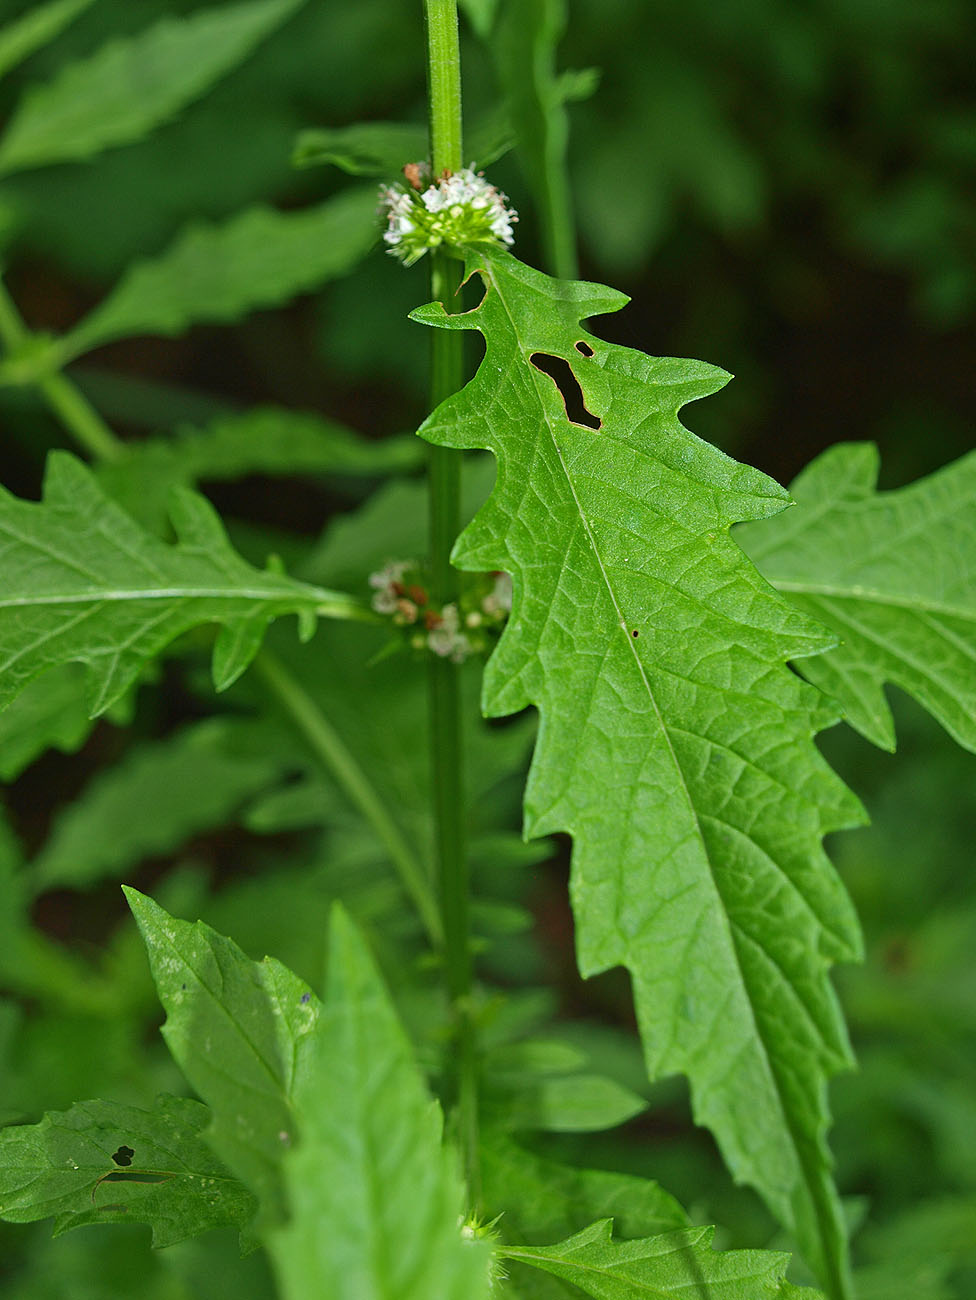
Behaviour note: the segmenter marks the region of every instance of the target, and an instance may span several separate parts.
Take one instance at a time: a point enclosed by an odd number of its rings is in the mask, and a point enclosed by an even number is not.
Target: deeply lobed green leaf
[[[499,462],[495,493],[458,541],[453,559],[463,568],[512,572],[515,591],[513,616],[486,671],[483,704],[489,715],[540,707],[540,736],[526,794],[526,834],[568,830],[575,840],[571,886],[580,970],[587,976],[621,963],[630,970],[650,1076],[688,1074],[696,1117],[714,1130],[734,1176],[757,1187],[836,1295],[846,1294],[845,1234],[825,1143],[827,1077],[851,1062],[844,1027],[826,971],[831,961],[857,957],[861,941],[852,907],[821,845],[823,833],[858,822],[861,807],[820,757],[812,737],[837,716],[785,663],[829,647],[831,637],[769,587],[727,535],[731,523],[774,515],[790,501],[781,487],[690,435],[675,418],[679,407],[722,386],[727,375],[699,362],[651,358],[590,336],[579,321],[622,306],[622,296],[600,286],[554,281],[495,249],[471,250],[466,269],[481,276],[486,294],[476,310],[453,316],[434,304],[413,314],[436,327],[481,330],[487,350],[478,373],[462,392],[441,405],[420,431],[432,443],[492,449]],[[597,429],[569,418],[561,391],[532,358],[566,361]]]
[[[76,660],[88,665],[88,705],[93,716],[104,711],[122,695],[147,663],[181,633],[202,623],[222,624],[214,652],[214,677],[218,687],[228,685],[244,670],[256,652],[270,619],[294,611],[307,620],[330,607],[356,614],[356,602],[341,597],[335,605],[331,594],[272,572],[253,569],[234,552],[215,513],[204,498],[188,491],[174,494],[171,512],[179,543],[172,547],[150,536],[106,498],[85,466],[64,452],[49,457],[42,503],[23,502],[0,488],[0,706],[11,700],[28,681],[49,669]]]
[[[907,487],[883,493],[876,492],[879,458],[873,444],[838,444],[816,459],[790,486],[799,508],[781,519],[740,529],[735,535],[765,576],[797,605],[837,633],[840,645],[797,666],[804,676],[840,702],[851,725],[881,748],[895,749],[895,728],[883,690],[888,681],[914,696],[960,744],[976,751],[976,452]]]
[[[704,1300],[787,1300],[816,1299],[816,1293],[795,1288],[784,1279],[788,1256],[780,1253],[742,1250],[715,1253],[710,1247],[713,1228],[690,1228],[643,1240],[613,1241],[611,1220],[605,1218],[555,1246],[505,1247],[502,1252],[505,1256],[536,1267],[574,1284],[596,1300],[652,1300],[693,1295]]]
[[[96,467],[95,476],[108,495],[151,532],[167,536],[172,489],[193,487],[203,480],[231,481],[250,474],[291,475],[299,472],[342,476],[370,476],[415,467],[423,449],[414,437],[405,435],[374,443],[314,413],[259,406],[243,414],[223,416],[203,429],[180,429],[175,437],[146,439],[127,445],[124,457]],[[49,746],[74,753],[94,726],[85,703],[83,666],[69,663],[45,672],[42,679],[32,682],[0,714],[0,779],[12,780]],[[121,721],[129,712],[123,699],[110,712],[114,721]]]

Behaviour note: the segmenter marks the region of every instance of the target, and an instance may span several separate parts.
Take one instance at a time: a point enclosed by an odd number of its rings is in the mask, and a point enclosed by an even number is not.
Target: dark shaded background
[[[733,371],[736,384],[694,412],[696,429],[784,480],[834,440],[870,438],[880,441],[888,483],[901,482],[954,457],[971,446],[973,306],[976,301],[976,108],[971,93],[976,10],[964,1],[822,0],[803,6],[766,0],[666,4],[621,0],[576,0],[559,58],[564,67],[597,67],[601,82],[591,100],[571,106],[570,170],[577,201],[584,275],[613,282],[635,300],[606,331],[651,353],[699,356]],[[144,143],[112,152],[93,164],[53,168],[7,181],[1,210],[10,240],[11,282],[32,324],[59,330],[75,321],[136,255],[160,251],[188,217],[229,215],[250,199],[298,206],[344,184],[334,171],[292,172],[288,155],[297,129],[369,119],[424,120],[423,36],[413,7],[396,0],[311,3],[242,68]],[[378,252],[361,272],[284,312],[259,314],[237,330],[197,330],[187,340],[126,342],[96,354],[82,373],[118,426],[135,434],[184,414],[266,398],[325,409],[373,435],[412,425],[422,416],[426,337],[402,317],[426,295],[424,266],[406,273]],[[22,83],[97,45],[108,32],[141,30],[155,15],[193,9],[190,3],[104,0],[6,86],[8,106]],[[535,222],[516,160],[510,155],[491,170],[522,213],[517,252],[539,263]],[[465,48],[465,110],[471,120],[498,97],[489,62],[472,39]],[[148,383],[174,386],[166,401]]]

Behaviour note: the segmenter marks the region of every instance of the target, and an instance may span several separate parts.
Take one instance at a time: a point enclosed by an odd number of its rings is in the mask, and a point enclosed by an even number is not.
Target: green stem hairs
[[[625,305],[623,293],[578,279],[567,158],[567,101],[593,91],[591,74],[556,74],[553,54],[567,17],[561,0],[466,0],[462,16],[505,89],[504,105],[463,131],[458,0],[428,0],[408,21],[425,36],[429,122],[305,129],[295,149],[298,165],[336,164],[354,178],[323,202],[192,225],[162,252],[136,263],[81,321],[58,335],[30,330],[8,288],[0,289],[1,382],[41,424],[45,410],[73,449],[49,448],[40,500],[0,489],[0,765],[12,783],[49,749],[99,755],[98,736],[137,732],[30,851],[11,814],[0,825],[0,1076],[8,1079],[0,1141],[0,1203],[15,1295],[69,1294],[93,1277],[107,1294],[130,1294],[128,1259],[146,1297],[209,1294],[218,1275],[237,1296],[348,1300],[697,1296],[710,1300],[881,1296],[877,1264],[851,1261],[850,1227],[872,1210],[834,1185],[827,1084],[855,1064],[830,968],[863,957],[859,917],[822,840],[866,821],[865,810],[815,742],[840,720],[882,749],[895,746],[886,683],[912,695],[963,748],[975,749],[973,456],[898,491],[877,492],[877,454],[868,443],[838,443],[784,487],[689,432],[678,412],[723,387],[730,375],[704,362],[652,356],[603,339],[600,319]],[[430,294],[409,315],[429,337],[429,416],[414,437],[369,441],[322,417],[261,407],[147,439],[120,438],[69,365],[113,341],[235,321],[348,273],[379,246]],[[295,18],[303,0],[242,0],[164,18],[61,65],[17,99],[0,143],[0,179],[99,157],[160,129]],[[624,970],[638,1035],[559,1016],[530,934],[525,885],[556,833],[567,837],[576,965],[583,978]],[[228,823],[262,843],[255,867],[209,897],[193,857],[124,891],[131,913],[97,957],[60,943],[31,918],[47,895],[119,880]],[[636,1142],[631,1166],[600,1157],[601,1138],[677,1094],[680,1078],[747,1211],[737,1232],[658,1184],[654,1142]],[[339,515],[318,541],[223,520],[197,486],[215,479],[304,474],[352,484],[357,507]],[[84,22],[94,0],[45,0],[0,30],[0,69],[7,73]],[[61,1022],[58,1054],[78,1049],[82,1086],[104,1077],[111,1095],[34,1112],[52,1027]],[[535,213],[545,269],[519,260],[512,203],[484,173],[515,147]],[[53,1218],[55,1234],[100,1225],[45,1249],[67,1290],[31,1271],[28,1224]],[[171,1061],[145,1040],[150,1009],[146,951]],[[154,735],[176,681],[189,707]],[[531,754],[519,834],[511,828],[520,776]],[[960,1224],[973,1202],[961,1196],[946,1212]]]

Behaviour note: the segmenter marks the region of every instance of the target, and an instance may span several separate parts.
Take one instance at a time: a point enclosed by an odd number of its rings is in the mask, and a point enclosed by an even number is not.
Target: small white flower
[[[368,579],[369,585],[375,589],[381,589],[402,581],[403,576],[413,565],[413,561],[390,561],[382,569],[370,574]]]
[[[447,203],[447,199],[443,191],[440,188],[432,187],[423,192],[421,199],[427,211],[433,213],[443,210]]]
[[[403,594],[401,584],[405,573],[414,566],[413,561],[391,561],[380,570],[370,574],[368,578],[369,584],[376,592],[371,601],[372,608],[378,613],[391,614],[397,610],[399,600]]]
[[[471,648],[469,639],[460,630],[460,619],[457,604],[450,603],[444,606],[441,612],[441,621],[428,633],[428,646],[433,653],[443,658],[450,658],[453,663],[461,663],[467,658]]]

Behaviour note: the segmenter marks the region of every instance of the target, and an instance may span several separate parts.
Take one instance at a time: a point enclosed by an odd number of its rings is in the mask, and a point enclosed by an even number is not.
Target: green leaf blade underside
[[[305,1300],[312,1294],[345,1300],[485,1300],[489,1294],[487,1245],[461,1237],[459,1218],[466,1210],[456,1154],[442,1143],[442,1113],[429,1094],[391,1000],[364,942],[339,907],[333,911],[330,929],[327,985],[311,1064],[296,1090],[302,1138],[284,1162],[292,1213],[291,1223],[270,1238],[283,1300]]]
[[[205,1138],[228,1166],[259,1198],[261,1223],[280,1222],[285,1216],[285,1193],[281,1170],[282,1155],[296,1136],[294,1095],[298,1079],[305,1068],[321,1004],[296,975],[268,957],[259,963],[250,960],[236,945],[201,922],[193,924],[173,918],[147,897],[128,887],[124,890],[145,942],[156,986],[167,1017],[162,1032],[172,1055],[193,1087],[210,1108],[212,1119]]]
[[[150,536],[103,494],[90,472],[68,453],[52,453],[48,460],[41,503],[21,501],[0,488],[0,708],[12,699],[29,681],[49,669],[79,660],[88,666],[87,702],[92,717],[104,711],[125,692],[146,664],[182,632],[208,622],[222,625],[214,651],[214,678],[218,688],[228,685],[248,666],[269,620],[291,612],[308,619],[329,606],[330,593],[246,564],[230,546],[219,519],[205,499],[191,492],[174,493],[171,512],[179,542],[173,547]],[[348,600],[350,614],[359,607]]]
[[[354,188],[311,208],[289,213],[256,206],[221,224],[197,223],[186,228],[162,255],[136,263],[109,294],[58,346],[62,362],[119,338],[137,335],[176,336],[197,323],[230,323],[254,310],[274,307],[352,270],[377,240],[376,192],[373,186]]]
[[[825,649],[831,638],[770,588],[727,535],[732,522],[775,514],[790,500],[777,484],[703,443],[679,425],[679,407],[722,386],[727,375],[704,363],[650,358],[585,334],[578,321],[622,306],[622,296],[600,286],[553,281],[495,250],[477,250],[467,264],[485,280],[486,296],[475,311],[448,317],[436,304],[414,314],[431,325],[482,330],[487,353],[472,383],[438,409],[420,432],[433,443],[491,449],[499,460],[495,494],[458,541],[454,559],[462,568],[507,570],[514,577],[514,614],[486,671],[483,705],[489,715],[540,707],[540,736],[526,794],[526,834],[568,830],[575,840],[571,886],[580,968],[585,977],[621,963],[630,969],[650,1077],[688,1074],[696,1117],[715,1132],[734,1177],[756,1186],[837,1296],[847,1293],[845,1234],[825,1143],[827,1078],[851,1063],[845,1029],[827,973],[830,962],[857,957],[861,942],[853,908],[820,843],[823,833],[859,822],[861,807],[819,755],[812,737],[837,716],[820,695],[787,670],[786,661]],[[599,430],[571,422],[554,381],[530,362],[537,352],[569,361]]]
[[[818,1292],[794,1288],[784,1278],[789,1256],[780,1253],[742,1250],[714,1252],[710,1246],[713,1229],[705,1227],[691,1228],[643,1240],[613,1241],[611,1220],[605,1218],[560,1244],[547,1247],[504,1247],[502,1254],[567,1280],[597,1300],[660,1300],[667,1297],[698,1297],[702,1300],[785,1300],[789,1298],[817,1300]]]
[[[0,77],[4,76],[36,51],[56,38],[59,33],[92,4],[94,0],[50,0],[45,4],[31,8],[0,30]]]
[[[170,118],[248,56],[255,46],[303,4],[305,0],[250,0],[240,4],[201,10],[189,17],[165,19],[137,36],[111,41],[88,58],[67,66],[52,81],[32,88],[20,103],[0,142],[0,175],[40,166],[89,158],[105,149],[137,141]]]
[[[794,603],[837,633],[840,645],[797,666],[804,676],[840,702],[851,725],[880,748],[895,749],[894,723],[883,690],[888,681],[915,697],[963,747],[976,751],[976,452],[905,488],[878,493],[879,452],[872,444],[839,444],[818,457],[790,486],[798,508],[782,519],[743,527],[735,536],[766,577]]]
[[[141,1222],[151,1225],[155,1247],[163,1247],[226,1224],[243,1230],[255,1214],[255,1199],[215,1156],[200,1136],[210,1117],[207,1108],[192,1099],[160,1096],[150,1111],[103,1101],[78,1102],[67,1111],[48,1113],[39,1124],[11,1126],[0,1132],[0,1218],[20,1224],[55,1217],[55,1235],[89,1224]]]

